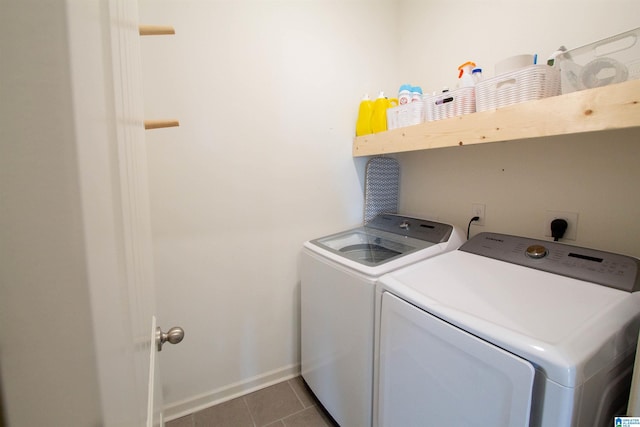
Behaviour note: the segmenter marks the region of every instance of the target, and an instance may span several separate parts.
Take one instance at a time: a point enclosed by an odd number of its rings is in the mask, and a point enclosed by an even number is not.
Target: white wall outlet
[[[568,240],[576,240],[577,233],[578,219],[578,213],[573,212],[553,211],[547,211],[545,216],[544,227],[544,236],[548,237],[552,237],[551,230],[551,222],[555,219],[562,219],[567,220],[568,226],[563,238],[559,241]]]
[[[472,206],[472,217],[478,216],[479,220],[472,223],[473,225],[484,226],[485,224],[485,205],[483,204],[473,203]]]

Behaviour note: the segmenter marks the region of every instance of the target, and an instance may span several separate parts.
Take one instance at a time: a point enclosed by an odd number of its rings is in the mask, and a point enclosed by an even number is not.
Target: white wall
[[[484,77],[494,77],[494,63],[511,56],[526,53],[539,55],[540,64],[562,44],[570,50],[640,26],[637,17],[640,10],[640,4],[634,0],[464,0],[452,2],[445,0],[399,0],[399,20],[402,30],[399,34],[399,45],[400,59],[404,65],[399,72],[399,79],[421,84],[426,91],[440,91],[444,85],[453,89],[457,83],[458,66],[470,59],[483,68]]]
[[[466,227],[470,217],[472,203],[486,203],[486,223],[484,227],[472,226],[472,235],[481,231],[494,231],[543,238],[545,211],[554,210],[579,212],[577,240],[569,243],[640,256],[640,193],[637,187],[640,177],[637,161],[640,157],[639,130],[625,130],[417,152],[398,155],[402,170],[401,193],[401,209],[406,212],[435,217]],[[403,79],[421,85],[429,91],[438,90],[443,86],[456,87],[456,67],[467,60],[474,60],[492,75],[495,63],[514,54],[537,53],[544,59],[561,44],[570,49],[637,27],[640,14],[640,2],[592,0],[588,2],[564,1],[457,1],[433,0],[429,2],[402,0],[400,18],[404,29],[401,33],[402,59],[412,64],[399,72]],[[429,55],[414,55],[421,49]]]
[[[161,353],[168,416],[299,372],[299,281],[297,262],[303,241],[355,226],[362,222],[362,174],[366,160],[351,158],[351,145],[359,99],[364,92],[395,91],[395,4],[390,1],[183,1],[141,1],[141,23],[174,25],[177,35],[169,37],[145,37],[142,42],[147,118],[177,117],[181,127],[147,132],[159,314],[163,328],[178,324],[186,330],[184,342]]]

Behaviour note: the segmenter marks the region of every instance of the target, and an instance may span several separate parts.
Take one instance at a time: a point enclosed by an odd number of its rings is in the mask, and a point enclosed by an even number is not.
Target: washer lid
[[[640,293],[630,293],[457,250],[426,260],[381,277],[380,283],[383,288],[430,313],[483,339],[524,358],[541,367],[549,378],[562,385],[573,387],[587,379],[615,357],[630,351],[635,345],[632,336],[636,335],[640,324]]]
[[[361,227],[353,230],[347,231],[311,241],[311,243],[319,246],[336,254],[365,265],[370,266],[375,266],[386,262],[396,258],[434,245],[433,243],[423,240],[409,238],[366,227]]]
[[[448,242],[453,233],[454,229],[452,225],[392,214],[380,214],[365,226],[310,241],[309,243],[340,257],[346,258],[368,267],[374,267],[407,255],[439,244]]]

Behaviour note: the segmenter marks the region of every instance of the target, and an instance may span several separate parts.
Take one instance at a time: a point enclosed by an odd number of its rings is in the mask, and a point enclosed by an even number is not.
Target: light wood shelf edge
[[[144,123],[145,130],[172,127],[179,127],[179,121],[175,119],[166,119],[164,120],[145,120]]]
[[[139,25],[139,35],[143,36],[160,35],[175,35],[175,29],[171,26],[147,25]]]
[[[356,157],[494,142],[636,127],[640,127],[640,80],[633,80],[614,85],[581,91],[514,105],[495,110],[475,113],[449,119],[432,122],[354,138],[352,155]]]

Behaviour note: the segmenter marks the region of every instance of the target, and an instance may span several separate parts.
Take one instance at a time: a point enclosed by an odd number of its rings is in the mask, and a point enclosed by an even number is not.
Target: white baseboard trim
[[[166,405],[163,409],[163,418],[165,422],[173,420],[212,406],[244,395],[295,377],[300,375],[300,364],[295,364],[289,366],[270,371],[239,382],[230,384],[207,393],[202,394],[177,402]]]

